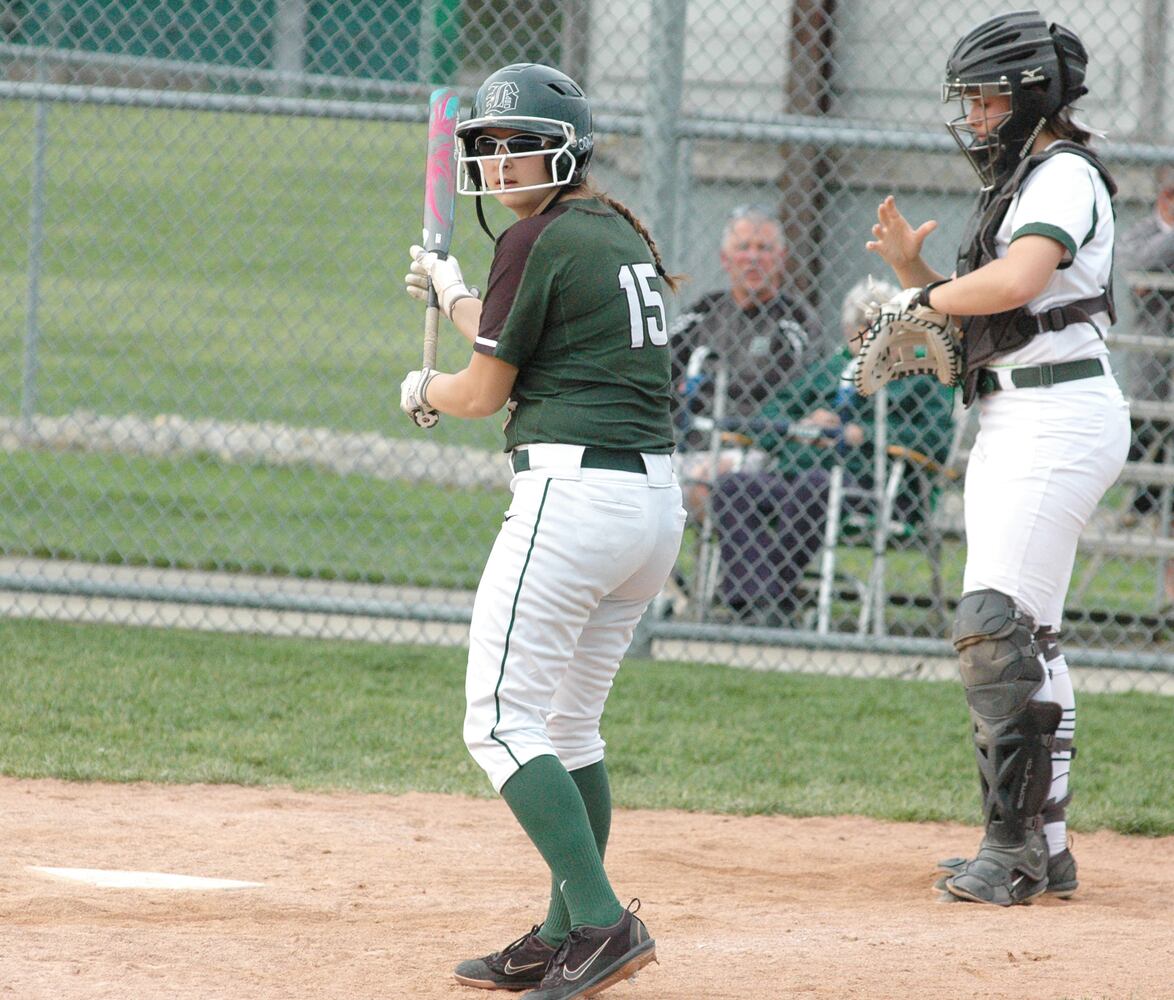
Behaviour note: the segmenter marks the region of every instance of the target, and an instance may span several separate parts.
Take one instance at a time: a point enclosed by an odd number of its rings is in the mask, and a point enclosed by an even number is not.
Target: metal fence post
[[[1166,43],[1168,27],[1167,0],[1146,0],[1144,18],[1147,29],[1141,42],[1142,48],[1141,70],[1143,79],[1143,119],[1147,130],[1156,140],[1165,138],[1168,132],[1165,120],[1166,52]]]
[[[302,87],[299,78],[304,74],[307,18],[307,0],[278,0],[275,13],[274,30],[273,68],[280,76],[277,85],[277,93],[282,96],[295,96],[301,92]]]
[[[591,22],[591,12],[589,0],[563,0],[561,5],[562,19],[560,35],[560,61],[562,70],[590,91],[590,82],[588,78]]]
[[[701,234],[695,233],[693,225],[694,219],[692,200],[693,196],[693,140],[683,136],[678,142],[677,155],[677,171],[674,195],[676,216],[673,237],[673,244],[675,248],[693,247],[695,237],[701,238]],[[675,319],[678,309],[682,307],[681,296],[674,295],[667,298],[669,320]],[[671,271],[683,266],[679,254],[669,254],[672,261]]]
[[[40,282],[43,266],[45,181],[45,159],[49,101],[37,100],[34,106],[34,124],[30,199],[25,329],[24,333],[20,411],[20,433],[26,437],[31,436],[38,403]],[[43,86],[48,80],[48,69],[44,50],[37,54],[34,79]],[[60,36],[61,23],[58,10],[54,5],[49,20],[49,35],[55,42]]]
[[[654,237],[666,242],[676,235],[678,163],[680,141],[678,125],[682,94],[687,0],[653,0],[649,28],[650,46],[646,106],[642,129],[643,145],[641,192],[642,207],[647,214]],[[668,255],[671,259],[676,251],[670,250]]]
[[[437,63],[436,54],[437,43],[439,39],[438,18],[440,0],[422,0],[420,6],[418,64],[418,78],[426,83],[439,82],[438,75],[439,68]]]
[[[43,258],[44,197],[45,151],[47,140],[48,102],[39,101],[35,104],[33,166],[30,205],[26,318],[23,355],[21,409],[21,434],[27,436],[32,434],[34,416],[37,411],[39,359],[38,355],[40,286]]]

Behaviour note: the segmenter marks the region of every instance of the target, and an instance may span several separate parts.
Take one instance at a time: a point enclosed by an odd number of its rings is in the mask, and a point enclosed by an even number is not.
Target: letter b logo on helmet
[[[481,112],[485,115],[499,115],[508,114],[515,111],[518,105],[519,90],[517,84],[512,81],[499,81],[485,86],[484,106]]]

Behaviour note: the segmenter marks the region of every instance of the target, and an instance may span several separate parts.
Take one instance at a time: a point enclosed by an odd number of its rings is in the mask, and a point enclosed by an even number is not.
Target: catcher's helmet
[[[512,156],[544,156],[549,158],[551,181],[531,187],[577,186],[585,179],[593,150],[592,118],[589,103],[582,89],[565,74],[543,64],[519,63],[500,69],[487,78],[476,93],[471,117],[457,126],[458,152],[458,191],[468,195],[484,195],[480,164],[484,159],[496,157],[496,151],[479,155],[475,147],[478,136],[487,128],[504,128],[542,137],[547,140],[544,148],[508,154]]]
[[[947,122],[947,126],[981,178],[985,189],[1001,182],[1030,151],[1032,142],[1053,115],[1088,91],[1083,84],[1088,54],[1076,34],[1057,24],[1048,25],[1036,10],[1021,10],[998,15],[978,25],[959,40],[947,60],[942,101],[963,100],[962,115]],[[980,137],[967,122],[965,99],[999,95],[1010,97],[1010,113]]]

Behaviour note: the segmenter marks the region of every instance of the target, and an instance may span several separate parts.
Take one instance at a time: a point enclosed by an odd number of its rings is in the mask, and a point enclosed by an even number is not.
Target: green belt
[[[589,446],[584,449],[580,464],[580,468],[591,468],[642,474],[647,472],[640,452]],[[512,468],[516,474],[530,470],[530,461],[528,452],[524,450],[515,450],[511,457]]]
[[[1104,368],[1100,358],[1092,358],[1068,362],[1030,367],[1013,368],[1010,372],[1011,383],[1017,388],[1047,387],[1054,384],[1104,375]],[[978,392],[984,395],[998,391],[1002,388],[996,374],[988,369],[980,371],[978,382]]]

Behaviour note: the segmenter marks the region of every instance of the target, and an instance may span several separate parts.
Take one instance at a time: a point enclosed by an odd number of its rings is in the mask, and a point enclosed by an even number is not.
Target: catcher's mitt
[[[855,387],[863,396],[871,395],[892,380],[918,374],[933,374],[945,385],[955,385],[961,376],[961,355],[956,328],[949,317],[916,302],[921,289],[909,288],[882,304],[864,337],[854,374]]]

